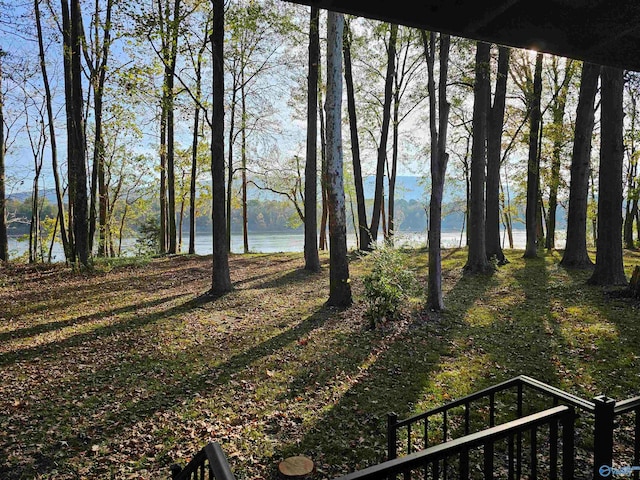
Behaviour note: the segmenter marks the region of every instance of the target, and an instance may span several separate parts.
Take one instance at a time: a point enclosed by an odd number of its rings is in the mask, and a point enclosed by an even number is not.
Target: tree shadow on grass
[[[131,313],[141,309],[155,307],[172,301],[184,296],[184,294],[178,294],[167,297],[164,297],[152,300],[133,304],[93,314],[90,314],[64,320],[54,321],[0,333],[0,342],[9,341],[28,337],[62,329],[64,328],[98,320],[108,317]],[[4,364],[3,355],[0,355],[0,365]]]
[[[24,316],[34,317],[43,311],[48,316],[53,311],[60,311],[64,314],[67,309],[79,310],[79,304],[89,309],[100,308],[105,303],[121,301],[121,292],[127,292],[127,295],[140,294],[145,295],[172,288],[184,288],[188,285],[201,283],[211,275],[199,258],[181,260],[172,269],[170,263],[151,264],[154,270],[148,270],[146,265],[130,269],[119,269],[113,274],[94,275],[90,276],[75,273],[69,270],[58,270],[59,274],[54,277],[42,279],[37,287],[29,284],[31,280],[20,278],[17,284],[19,291],[8,291],[4,294],[0,293],[0,302],[6,302],[7,306],[2,315],[8,319],[17,320]],[[91,299],[91,304],[82,304],[84,299]],[[202,287],[194,287],[198,290]]]
[[[253,288],[260,289],[272,289],[287,288],[293,285],[307,282],[310,278],[317,277],[323,273],[312,272],[302,269],[297,268],[282,274],[273,275],[261,282],[255,285]]]
[[[118,353],[117,362],[108,362],[96,369],[82,370],[71,378],[62,378],[42,386],[39,390],[40,398],[32,396],[29,403],[13,408],[13,414],[0,423],[8,431],[17,432],[24,421],[29,421],[30,442],[39,443],[37,450],[40,460],[37,465],[32,464],[12,465],[10,470],[6,459],[0,467],[12,472],[10,479],[36,474],[44,474],[55,465],[67,465],[70,472],[74,468],[64,460],[72,456],[90,454],[93,445],[106,445],[110,448],[118,448],[116,438],[142,422],[151,419],[160,412],[173,410],[214,390],[225,390],[232,378],[250,365],[288,345],[321,325],[328,315],[328,310],[321,309],[298,323],[247,349],[240,348],[237,352],[217,352],[215,344],[208,346],[214,355],[209,359],[201,349],[186,348],[171,355],[136,352],[135,338],[120,338],[119,333],[164,321],[171,321],[177,316],[209,303],[210,299],[205,295],[161,312],[143,315],[112,327],[106,327],[99,333],[105,338],[112,338]],[[84,348],[84,343],[96,338],[93,332],[24,355],[20,361],[40,355],[58,354],[74,347]],[[96,461],[100,475],[105,475],[113,467],[104,458]],[[22,444],[20,448],[35,455],[34,445]],[[11,454],[11,445],[15,441],[1,448]],[[47,435],[47,431],[57,431],[57,436]],[[150,454],[144,449],[139,455]]]
[[[332,353],[325,352],[312,372],[305,366],[301,367],[297,376],[290,383],[291,388],[284,397],[290,399],[300,394],[305,398],[305,391],[320,392],[329,397],[322,411],[306,417],[304,434],[295,442],[288,442],[275,452],[274,458],[263,458],[260,462],[271,464],[274,475],[278,459],[299,454],[312,456],[319,468],[316,478],[329,478],[381,462],[386,459],[386,413],[393,411],[403,418],[422,410],[421,405],[433,401],[439,404],[442,397],[434,398],[436,378],[456,354],[450,343],[464,332],[459,313],[469,308],[493,282],[492,276],[467,277],[459,278],[453,289],[447,293],[446,304],[449,309],[443,315],[424,312],[403,325],[389,327],[390,329],[353,331],[350,335],[340,339]]]
[[[161,312],[148,315],[133,315],[140,309],[160,306],[186,296],[188,294],[179,294],[147,302],[143,302],[96,315],[90,315],[66,321],[40,325],[26,329],[28,331],[36,331],[32,334],[43,333],[106,318],[111,315],[133,314],[131,319],[101,326],[84,333],[74,334],[62,340],[50,342],[42,345],[13,350],[0,355],[0,367],[27,361],[44,356],[51,356],[94,340],[130,330],[140,328],[146,325],[191,309],[208,302],[207,298],[195,298],[175,307],[170,308]],[[17,337],[13,337],[13,332],[9,332],[10,339],[17,338],[24,338],[29,335],[20,332]]]

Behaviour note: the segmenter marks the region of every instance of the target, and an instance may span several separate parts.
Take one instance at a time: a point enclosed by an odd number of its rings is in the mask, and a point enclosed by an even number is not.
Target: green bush
[[[407,268],[406,262],[401,253],[388,245],[375,250],[366,258],[372,265],[371,271],[363,278],[366,300],[368,304],[366,314],[370,321],[373,328],[383,322],[397,319],[400,312],[402,303],[416,293],[418,289],[418,283],[414,272]]]
[[[155,255],[160,253],[160,229],[159,220],[154,216],[152,216],[147,218],[141,226],[136,236],[136,253],[141,256],[150,255]]]

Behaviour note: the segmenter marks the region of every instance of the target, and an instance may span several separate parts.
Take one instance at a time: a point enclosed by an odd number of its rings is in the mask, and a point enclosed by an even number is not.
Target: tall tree
[[[626,196],[623,235],[625,248],[631,249],[635,248],[633,225],[635,219],[637,215],[640,192],[638,169],[638,158],[640,155],[637,145],[638,127],[637,108],[638,98],[638,80],[634,73],[628,73],[626,78],[627,94],[630,104],[628,110],[625,111],[625,116],[629,116],[629,130],[625,135],[626,150],[628,158],[626,176]]]
[[[526,223],[526,247],[524,255],[525,258],[533,258],[537,257],[538,236],[538,219],[539,197],[540,173],[539,141],[541,118],[542,70],[543,53],[537,53],[536,58],[533,86],[533,93],[531,99],[527,102],[530,108],[529,158],[528,156],[527,180]]]
[[[72,212],[70,216],[72,225],[70,229],[73,233],[73,251],[72,262],[77,260],[85,267],[89,267],[89,240],[87,178],[85,155],[86,147],[83,106],[82,71],[81,59],[83,38],[80,0],[62,0],[63,38],[65,62],[65,93],[67,120],[69,201]]]
[[[210,16],[207,16],[207,20],[205,24],[203,40],[197,53],[194,59],[195,77],[196,84],[195,86],[194,117],[192,141],[192,149],[190,183],[189,200],[190,198],[189,223],[189,241],[188,254],[195,254],[196,220],[196,204],[198,164],[199,143],[200,131],[200,120],[203,108],[202,105],[202,67],[206,48],[209,42]]]
[[[211,151],[212,155],[211,162],[213,197],[212,205],[213,213],[213,269],[211,294],[216,295],[224,294],[232,289],[228,259],[225,194],[224,123],[224,0],[213,0],[213,29],[211,39],[213,51],[213,111]]]
[[[58,168],[58,159],[57,139],[55,128],[52,96],[46,64],[44,42],[40,10],[40,0],[34,0],[34,11],[38,43],[39,60],[45,95],[46,104],[52,167],[55,189],[58,214],[58,225],[60,229],[60,235],[66,260],[70,261],[73,255],[69,239],[67,233],[67,227],[65,219],[65,210],[63,198],[62,185]]]
[[[422,36],[428,70],[429,116],[431,152],[431,195],[429,207],[429,229],[428,234],[429,246],[429,271],[427,296],[428,308],[438,311],[443,310],[441,250],[442,210],[445,176],[449,155],[446,150],[448,120],[450,105],[447,99],[446,92],[449,61],[450,35],[440,34],[439,71],[438,90],[436,99],[435,66],[436,34],[432,32],[428,34],[423,31]]]
[[[105,174],[105,148],[103,134],[103,101],[106,79],[106,75],[111,45],[112,12],[114,0],[107,0],[105,17],[102,29],[102,41],[100,41],[100,2],[96,0],[93,23],[94,32],[93,37],[94,41],[93,50],[95,58],[91,61],[86,61],[90,71],[90,80],[93,86],[95,131],[94,132],[93,163],[90,204],[89,233],[89,250],[92,251],[96,226],[96,200],[99,206],[97,219],[99,226],[98,256],[107,256],[107,245],[108,227],[107,223],[109,202]],[[87,54],[87,60],[91,60]]]
[[[7,225],[6,203],[5,172],[5,135],[4,112],[4,93],[2,89],[3,79],[3,57],[7,54],[0,48],[0,261],[9,261],[8,248]]]
[[[627,281],[624,270],[622,244],[622,179],[624,150],[623,141],[623,70],[611,67],[603,67],[601,75],[601,144],[599,174],[598,209],[598,235],[595,270],[589,280],[589,284],[606,285],[626,285]]]
[[[469,238],[468,258],[464,270],[471,273],[484,273],[490,271],[491,267],[486,254],[485,207],[486,157],[487,124],[490,96],[490,45],[483,42],[478,42],[476,48],[475,82],[474,89],[473,126],[471,172],[471,201],[468,226]]]
[[[547,232],[545,248],[550,251],[555,248],[556,217],[558,202],[558,192],[560,185],[560,179],[561,161],[568,131],[564,121],[566,105],[571,81],[575,73],[578,61],[566,59],[564,69],[564,78],[560,79],[559,57],[552,56],[552,78],[554,94],[550,107],[552,116],[552,122],[549,128],[551,132],[552,142],[551,169],[549,183],[549,197],[547,213]]]
[[[357,209],[359,249],[363,251],[370,250],[372,242],[371,234],[368,225],[363,183],[362,168],[360,154],[360,144],[358,134],[357,112],[352,69],[351,49],[352,37],[349,23],[346,22],[344,32],[344,72],[347,95],[353,170]]]
[[[166,130],[167,176],[168,209],[167,213],[168,225],[168,253],[173,254],[177,253],[176,232],[175,155],[175,114],[174,110],[175,100],[175,94],[174,89],[179,33],[181,0],[174,0],[173,17],[165,28],[167,39],[163,53],[169,56],[165,59],[165,69],[163,89],[163,106],[166,110]]]
[[[380,141],[378,147],[375,188],[374,200],[370,232],[371,238],[374,243],[377,239],[377,235],[380,224],[384,198],[384,176],[387,153],[388,136],[391,119],[391,109],[393,94],[393,84],[395,72],[396,45],[397,41],[398,28],[398,24],[391,24],[387,52],[387,69],[385,79],[384,99],[380,135]]]
[[[327,31],[327,95],[326,104],[327,128],[327,174],[329,225],[330,249],[330,293],[328,301],[329,305],[344,307],[352,304],[352,299],[347,252],[346,229],[346,211],[344,185],[343,160],[343,152],[341,130],[342,72],[342,50],[344,19],[343,15],[335,12],[328,12]]]
[[[569,204],[567,222],[567,237],[564,253],[560,265],[570,268],[591,268],[593,264],[587,252],[587,216],[590,170],[591,145],[595,111],[594,106],[600,69],[598,65],[584,63],[582,69],[576,117],[572,160],[570,178]]]
[[[501,154],[502,134],[504,123],[510,51],[509,47],[499,47],[497,75],[493,104],[490,108],[487,129],[487,170],[486,193],[486,252],[488,258],[495,257],[500,265],[507,261],[502,250],[500,238],[500,176]]]
[[[311,271],[316,272],[320,270],[320,264],[318,250],[317,205],[317,139],[318,133],[317,129],[318,111],[318,70],[320,59],[319,18],[319,8],[312,6],[310,13],[308,59],[307,124],[307,136],[305,174],[305,192],[304,215],[305,241],[304,245],[305,269]]]
[[[231,87],[231,101],[228,108],[229,116],[227,163],[227,227],[229,249],[231,238],[231,219],[234,178],[237,171],[241,171],[242,214],[244,250],[248,252],[248,215],[247,200],[248,168],[247,164],[251,136],[266,134],[270,130],[269,122],[271,97],[276,96],[274,83],[267,90],[261,80],[273,71],[277,61],[281,59],[282,43],[278,41],[281,35],[291,34],[286,16],[282,16],[274,1],[262,2],[251,1],[234,3],[226,12],[228,21],[226,63],[230,69]],[[239,139],[240,167],[235,160],[234,146]],[[269,96],[262,94],[265,90],[269,92]],[[236,123],[237,113],[240,119]]]
[[[41,250],[40,239],[40,201],[39,192],[40,176],[42,171],[44,154],[47,139],[45,128],[44,99],[40,100],[41,97],[36,100],[26,87],[29,80],[25,78],[23,84],[25,128],[34,162],[34,173],[31,200],[31,215],[29,237],[29,263],[36,263]],[[32,121],[32,116],[36,116],[35,120]]]
[[[399,31],[399,46],[396,50],[397,57],[394,78],[394,83],[392,113],[392,137],[391,162],[387,162],[388,190],[388,204],[387,215],[388,241],[392,242],[396,227],[395,211],[396,187],[399,157],[403,143],[400,138],[401,126],[413,111],[419,107],[426,96],[419,94],[412,97],[408,103],[404,100],[414,92],[410,88],[419,77],[421,83],[425,63],[421,52],[415,48],[415,37],[418,32],[414,29],[402,27]]]

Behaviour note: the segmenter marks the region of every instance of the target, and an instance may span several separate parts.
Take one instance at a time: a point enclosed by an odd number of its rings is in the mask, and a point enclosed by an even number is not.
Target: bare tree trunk
[[[380,207],[380,214],[382,222],[382,229],[383,237],[385,241],[388,239],[388,230],[386,221],[385,202],[386,197],[384,188],[384,184],[383,186]]]
[[[352,304],[352,299],[347,252],[346,225],[346,212],[343,176],[343,156],[341,132],[342,69],[342,50],[344,19],[342,14],[328,11],[327,32],[328,45],[327,50],[327,99],[326,104],[327,126],[327,172],[330,248],[330,294],[327,304],[335,306],[344,307]]]
[[[177,253],[176,236],[176,205],[175,182],[175,128],[174,124],[175,94],[174,90],[175,74],[177,59],[177,50],[179,35],[180,12],[181,0],[174,0],[173,13],[173,19],[168,30],[170,43],[169,60],[168,68],[165,68],[165,76],[167,100],[168,104],[167,109],[167,180],[168,202],[168,232],[169,236],[168,249],[168,253],[173,254]]]
[[[164,94],[163,96],[161,109],[160,130],[161,128],[160,137],[160,196],[159,200],[160,212],[160,253],[167,253],[168,234],[167,221],[167,150],[166,146],[167,118],[167,109]]]
[[[185,207],[186,195],[183,194],[181,197],[180,208],[178,216],[179,220],[177,228],[177,234],[178,238],[177,247],[177,253],[181,253],[182,249],[183,237],[183,229],[184,213]],[[182,180],[184,183],[185,175],[183,171]]]
[[[590,169],[590,198],[592,206],[594,211],[597,211],[597,204],[595,188],[595,182],[593,169]],[[591,222],[593,243],[597,249],[598,233],[598,219],[597,213],[592,216]]]
[[[395,231],[395,190],[397,173],[397,169],[399,149],[399,106],[400,102],[398,85],[396,85],[393,97],[393,119],[392,136],[393,142],[392,153],[391,170],[388,176],[389,191],[388,204],[388,239],[392,244]]]
[[[390,30],[389,42],[387,52],[387,59],[388,59],[386,76],[380,140],[378,148],[375,191],[370,233],[373,243],[377,240],[378,231],[380,224],[384,185],[384,177],[387,149],[388,135],[391,117],[391,107],[393,92],[393,81],[395,73],[395,67],[396,47],[398,27],[396,24],[391,24]]]
[[[71,65],[72,47],[69,4],[68,0],[61,0],[62,31],[63,39],[63,58],[64,80],[65,107],[66,119],[67,147],[67,177],[68,183],[67,190],[69,215],[67,228],[68,234],[68,244],[67,261],[75,265],[77,256],[74,235],[74,194],[71,182],[72,172],[72,163],[70,160],[72,156],[73,144],[72,134],[73,128],[72,87],[72,69]],[[41,65],[44,61],[44,54],[42,52],[41,61]]]
[[[496,83],[493,105],[490,107],[487,130],[487,170],[486,193],[486,253],[488,258],[495,257],[499,265],[507,262],[502,249],[500,237],[500,169],[502,134],[505,110],[510,51],[508,47],[499,47],[499,53]]]
[[[327,191],[327,162],[327,150],[325,125],[324,116],[324,109],[322,103],[322,97],[319,93],[318,103],[319,101],[320,138],[321,142],[321,171],[320,182],[321,186],[322,208],[320,227],[319,249],[324,251],[328,248],[326,234],[328,218]]]
[[[538,234],[538,220],[539,184],[539,138],[541,114],[540,109],[542,86],[542,67],[543,53],[537,53],[536,60],[534,77],[533,96],[530,103],[530,122],[529,151],[527,185],[526,222],[526,246],[524,258],[537,258]]]
[[[630,244],[625,247],[631,249],[635,248],[634,236],[633,229],[634,218],[637,224],[638,220],[638,206],[639,200],[637,196],[633,199],[628,222],[629,226],[629,234]],[[636,226],[640,229],[640,224]],[[625,223],[625,230],[627,226]]]
[[[34,175],[32,188],[31,207],[31,214],[29,238],[29,263],[36,263],[38,258],[40,234],[40,209],[39,186],[39,179],[41,174],[43,163],[44,150],[46,143],[46,134],[43,127],[38,129],[39,135],[38,139],[33,139],[28,113],[26,113],[25,127],[33,155],[34,163]],[[41,117],[39,123],[44,127],[44,119],[40,111]]]
[[[32,210],[31,215],[29,235],[29,263],[32,264],[37,262],[38,241],[39,219],[39,204],[38,202],[39,198],[38,194],[39,172],[36,172],[35,178],[34,178],[32,190],[31,209]]]
[[[213,269],[211,294],[220,295],[232,290],[228,260],[227,236],[225,204],[225,193],[224,172],[225,168],[224,153],[224,2],[220,0],[213,0],[213,32],[211,37],[213,52],[213,118],[211,147],[212,151],[213,217]]]
[[[469,236],[468,257],[467,262],[464,268],[467,273],[484,273],[490,271],[492,267],[488,261],[486,253],[485,204],[486,158],[487,122],[490,94],[490,45],[483,42],[477,42],[475,74],[473,118],[473,133],[471,171],[471,204],[468,227]]]
[[[344,50],[344,72],[348,106],[352,155],[352,159],[357,208],[359,249],[363,251],[367,251],[371,250],[372,242],[371,235],[368,226],[361,163],[357,121],[357,115],[353,82],[351,54],[351,35],[348,23],[345,27]]]
[[[553,119],[552,135],[553,137],[553,146],[548,210],[547,219],[547,231],[545,249],[550,250],[555,249],[556,214],[558,203],[558,191],[560,183],[560,174],[563,145],[565,140],[565,133],[564,118],[568,92],[570,83],[576,68],[576,62],[570,59],[565,60],[565,71],[563,80],[560,83],[558,68],[558,59],[554,56],[554,85],[555,93],[551,107]]]
[[[235,134],[235,124],[237,97],[237,93],[239,89],[236,83],[237,81],[237,77],[234,73],[233,78],[234,84],[232,90],[232,98],[230,108],[230,119],[228,136],[227,169],[226,211],[227,245],[228,251],[231,251],[231,229],[232,207],[232,197],[234,173],[233,155],[236,132]]]
[[[193,131],[191,172],[190,181],[189,242],[188,252],[192,255],[195,254],[196,220],[197,170],[198,149],[200,126],[200,119],[201,107],[200,103],[202,95],[202,63],[204,52],[208,43],[208,39],[203,42],[198,54],[196,64],[196,96]]]
[[[312,6],[310,13],[308,59],[307,126],[307,135],[305,173],[304,218],[305,240],[304,247],[305,269],[314,272],[320,271],[320,263],[318,249],[317,202],[317,141],[318,101],[318,70],[320,59],[319,16],[319,8]]]
[[[431,195],[429,207],[428,245],[429,251],[429,272],[427,292],[427,305],[430,310],[440,311],[444,309],[444,303],[442,289],[441,242],[442,222],[442,205],[446,170],[449,156],[446,150],[448,120],[450,105],[447,99],[446,94],[450,45],[450,36],[442,34],[440,38],[438,97],[436,101],[435,72],[435,53],[436,35],[432,32],[427,35],[423,30],[422,37],[428,69],[428,79],[431,156]]]
[[[4,112],[4,97],[2,89],[3,71],[3,57],[6,53],[0,49],[0,261],[6,262],[9,260],[8,247],[7,224],[6,204],[5,169],[5,135]]]
[[[591,147],[591,140],[594,123],[594,106],[598,80],[600,73],[600,66],[584,63],[581,77],[580,90],[575,125],[575,130],[571,171],[566,245],[560,265],[570,268],[591,268],[593,264],[587,252],[587,219]]]
[[[638,163],[635,139],[636,135],[637,113],[637,102],[636,97],[631,91],[629,96],[632,104],[630,119],[630,127],[631,133],[628,146],[629,150],[629,157],[628,168],[626,177],[627,189],[627,196],[625,208],[625,212],[623,232],[623,239],[625,248],[630,249],[635,248],[633,227],[638,201],[637,169]]]
[[[242,68],[241,99],[242,118],[241,135],[241,142],[242,194],[242,212],[243,234],[243,250],[245,254],[249,253],[248,230],[247,192],[247,118],[246,103],[245,80],[244,76],[245,70]]]
[[[598,203],[598,237],[595,269],[589,281],[590,284],[605,285],[626,285],[627,281],[624,270],[622,244],[622,216],[621,209],[623,197],[622,190],[622,178],[624,150],[623,143],[623,70],[611,67],[602,67],[601,94],[601,142]]]
[[[636,216],[636,211],[638,202],[638,198],[632,198],[633,194],[630,194],[627,198],[625,210],[624,224],[623,231],[623,239],[625,248],[630,249],[634,249],[635,247],[633,226],[634,220]],[[636,188],[634,184],[632,188]]]
[[[63,35],[67,41],[66,50],[69,59],[66,65],[69,70],[65,76],[70,83],[65,89],[66,93],[67,111],[70,116],[67,123],[69,144],[68,148],[69,180],[69,197],[72,208],[74,245],[76,258],[85,267],[89,267],[88,214],[87,175],[86,169],[85,154],[86,145],[83,112],[82,77],[81,54],[83,32],[80,5],[79,0],[71,0],[68,18],[65,13],[68,0],[63,0],[63,30],[69,31],[69,35]]]

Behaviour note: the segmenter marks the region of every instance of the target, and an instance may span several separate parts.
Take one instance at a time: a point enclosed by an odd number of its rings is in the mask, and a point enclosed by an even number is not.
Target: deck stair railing
[[[374,480],[393,479],[402,474],[404,480],[415,478],[434,479],[448,478],[453,479],[483,478],[487,479],[500,478],[522,478],[522,465],[515,450],[518,438],[527,436],[530,440],[529,459],[527,466],[527,478],[540,478],[574,480],[574,408],[566,406],[559,406],[436,445],[341,477],[337,480]],[[548,444],[550,461],[545,465],[538,465],[537,458],[540,439]],[[541,438],[540,431],[552,432],[548,438]]]
[[[583,416],[592,425],[593,439],[592,449],[593,459],[593,478],[609,478],[611,470],[602,474],[601,467],[612,467],[614,463],[614,452],[625,456],[620,462],[633,460],[633,466],[640,466],[640,397],[618,402],[604,396],[595,397],[592,401],[584,399],[529,377],[522,375],[401,421],[395,414],[388,414],[387,434],[389,459],[398,458],[399,454],[407,455],[453,439],[469,435],[550,407],[565,405],[574,408],[577,416]],[[631,425],[623,431],[616,432],[617,427],[630,421]],[[632,470],[634,480],[640,478],[640,469]],[[517,459],[522,448],[520,439],[516,443]]]
[[[640,396],[619,402],[601,395],[591,400],[586,400],[526,376],[520,376],[404,420],[399,420],[395,414],[388,415],[388,461],[341,477],[336,480],[396,480],[400,474],[403,480],[420,478],[425,480],[483,478],[533,479],[537,478],[566,480],[576,478],[576,474],[588,475],[589,466],[583,471],[577,471],[575,439],[581,437],[584,432],[576,433],[577,428],[592,430],[594,444],[587,444],[593,455],[592,475],[585,478],[604,479],[626,477],[640,479]],[[210,443],[199,452],[184,469],[176,467],[172,475],[172,480],[235,480],[224,453],[217,443]],[[577,427],[576,418],[585,417],[585,426]]]
[[[218,443],[209,443],[197,453],[184,469],[177,466],[172,467],[172,480],[236,480],[231,470],[225,455]]]

